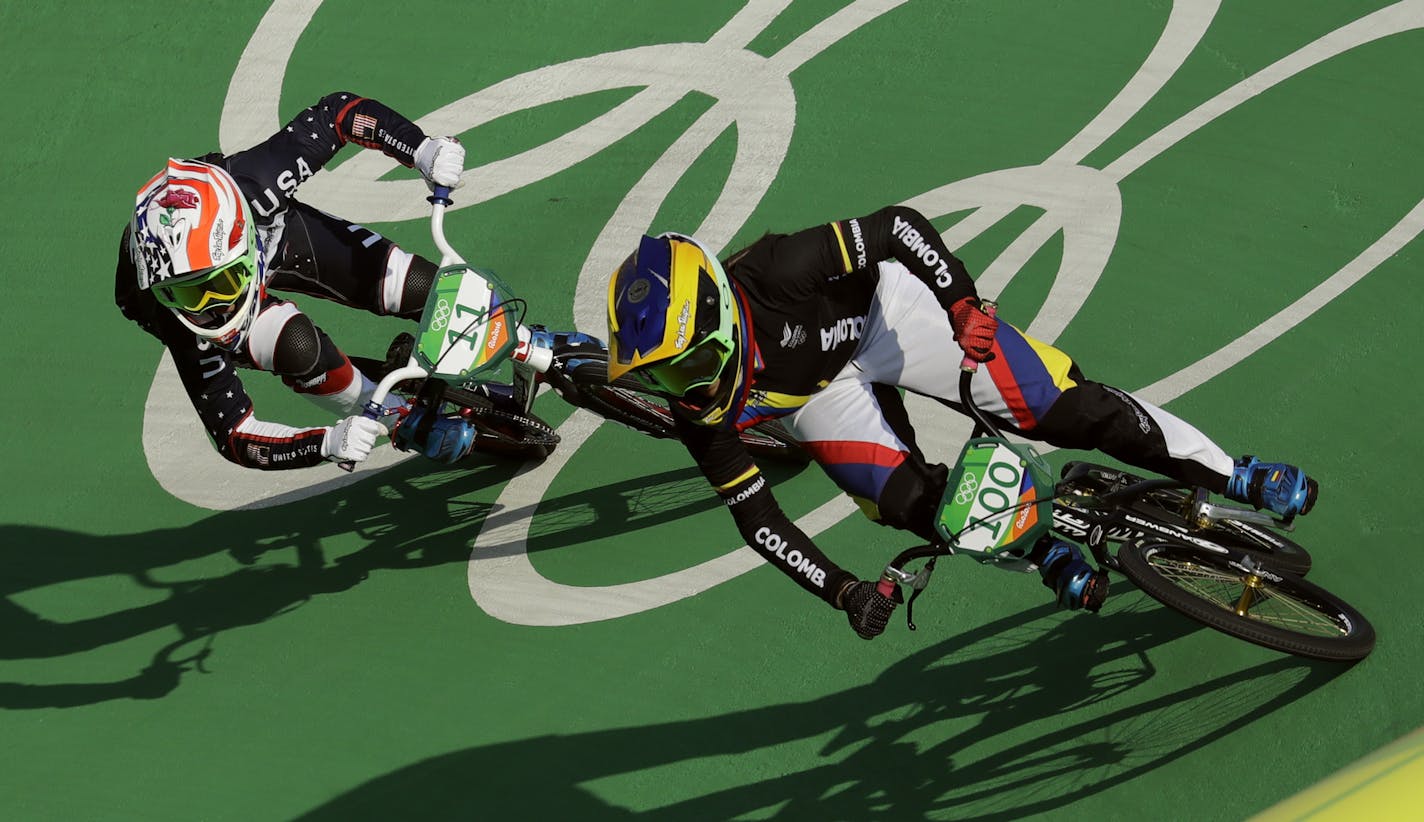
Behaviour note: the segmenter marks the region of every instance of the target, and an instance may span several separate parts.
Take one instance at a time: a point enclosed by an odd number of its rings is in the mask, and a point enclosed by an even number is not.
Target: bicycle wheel
[[[1178,488],[1161,488],[1148,491],[1123,506],[1180,534],[1170,537],[1125,525],[1108,536],[1109,541],[1118,542],[1136,538],[1165,538],[1188,542],[1199,540],[1209,542],[1229,551],[1249,553],[1262,559],[1273,570],[1305,576],[1313,566],[1311,556],[1305,548],[1269,529],[1235,520],[1216,521],[1204,528],[1189,523],[1183,515],[1191,501],[1191,491]],[[1142,477],[1100,465],[1088,464],[1088,473],[1077,479],[1055,503],[1055,525],[1071,539],[1081,539],[1085,534],[1074,533],[1080,526],[1057,512],[1079,517],[1079,522],[1091,522],[1096,510],[1073,498],[1073,494],[1100,495],[1142,481]],[[1069,462],[1063,466],[1063,476],[1082,463]]]
[[[1358,660],[1369,654],[1375,644],[1374,628],[1357,610],[1324,589],[1297,576],[1252,568],[1242,554],[1219,554],[1200,546],[1162,541],[1134,540],[1124,543],[1117,553],[1121,571],[1151,598],[1207,626],[1259,645],[1298,656],[1337,661]]]
[[[657,438],[672,438],[676,436],[672,413],[662,397],[650,393],[637,381],[624,377],[608,382],[606,360],[581,355],[581,360],[566,374],[580,397],[574,403],[587,408],[606,418]],[[754,457],[805,464],[811,457],[777,421],[768,421],[741,432],[740,439]]]

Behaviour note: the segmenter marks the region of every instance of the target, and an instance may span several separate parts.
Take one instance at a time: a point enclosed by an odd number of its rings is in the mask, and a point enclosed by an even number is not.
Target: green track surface
[[[1295,533],[1316,557],[1311,577],[1362,609],[1380,633],[1374,655],[1355,667],[1303,662],[1227,638],[1161,608],[1119,578],[1100,617],[1054,612],[1038,579],[947,561],[916,608],[918,633],[897,622],[872,644],[771,568],[760,567],[672,603],[619,618],[550,627],[490,615],[469,591],[472,546],[488,519],[528,517],[500,500],[520,466],[402,464],[336,490],[250,510],[211,510],[164,490],[144,454],[145,407],[161,350],[113,307],[110,271],[133,193],[167,158],[218,149],[229,86],[266,5],[233,2],[0,4],[0,58],[10,135],[0,162],[5,267],[0,379],[10,388],[0,432],[0,817],[7,820],[564,819],[1243,819],[1424,723],[1421,526],[1408,499],[1418,461],[1420,216],[1350,287],[1233,365],[1165,403],[1235,451],[1300,462],[1322,482],[1321,503]],[[841,1],[792,0],[744,9],[770,22],[728,47],[770,57],[828,20],[841,27],[815,54],[772,70],[795,96],[763,95],[791,130],[783,158],[750,157],[767,181],[722,242],[859,214],[979,175],[1043,163],[1083,131],[1138,72],[1170,20],[1211,19],[1160,88],[1072,163],[1103,170],[1227,90],[1388,4],[1267,0],[1213,2],[994,0],[851,4],[865,19],[846,24]],[[1029,326],[1077,237],[1111,246],[1099,279],[1057,339],[1093,376],[1134,391],[1166,379],[1238,339],[1338,273],[1412,211],[1424,195],[1424,4],[1410,1],[1376,17],[1372,37],[1212,116],[1121,178],[1062,193],[1070,208],[1094,191],[1119,192],[1121,223],[1082,218],[1083,232],[1055,232],[995,287],[1007,318]],[[333,89],[374,96],[415,118],[539,68],[656,44],[706,42],[744,8],[740,2],[359,3],[277,4],[274,12],[311,18],[268,93],[284,119]],[[450,237],[474,262],[501,272],[545,324],[571,327],[580,270],[609,271],[644,228],[698,230],[758,123],[739,119],[690,164],[678,190],[622,232],[617,254],[594,247],[637,181],[744,77],[727,86],[682,88],[645,124],[580,160],[563,159],[518,187],[450,214]],[[567,460],[529,522],[528,558],[539,575],[568,587],[634,583],[736,551],[737,533],[678,446],[603,425]],[[612,87],[493,119],[462,132],[473,170],[559,140],[639,91]],[[911,539],[848,516],[816,538],[835,560],[869,577]],[[1051,207],[1030,195],[958,249],[973,273],[988,270]],[[400,325],[302,302],[350,352],[377,354]],[[836,496],[813,468],[772,470],[783,507],[798,517]],[[251,375],[261,417],[292,422],[329,422],[271,380]],[[360,218],[414,250],[430,250],[423,221]],[[943,231],[973,217],[968,204],[932,216]],[[569,412],[548,394],[536,409],[556,424]],[[670,87],[666,62],[640,81]],[[542,614],[560,603],[531,600],[521,613]]]

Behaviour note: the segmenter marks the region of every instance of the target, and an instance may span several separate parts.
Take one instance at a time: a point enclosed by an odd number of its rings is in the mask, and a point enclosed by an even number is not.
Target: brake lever
[[[906,620],[909,630],[914,631],[918,629],[913,621],[912,614],[913,602],[927,586],[934,570],[938,556],[930,558],[923,567],[916,572],[912,573],[896,568],[892,565],[887,565],[880,584],[884,586],[887,582],[908,585],[912,591],[905,604],[906,610]]]

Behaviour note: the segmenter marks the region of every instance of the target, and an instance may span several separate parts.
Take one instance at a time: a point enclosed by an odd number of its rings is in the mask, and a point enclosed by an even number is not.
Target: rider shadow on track
[[[1172,681],[1191,682],[1165,694],[1145,686],[1156,674],[1150,651],[1200,628],[1132,593],[1135,603],[1087,626],[1045,607],[1021,612],[940,641],[889,667],[872,682],[824,697],[697,719],[563,736],[547,736],[476,747],[419,762],[370,781],[299,818],[309,821],[398,818],[414,806],[433,819],[522,818],[535,802],[543,818],[585,820],[693,820],[747,818],[867,820],[938,818],[1008,820],[1051,811],[1139,777],[1246,727],[1324,685],[1346,668],[1284,657],[1192,683],[1190,674],[1175,672]],[[742,783],[679,799],[677,785],[701,785],[689,771],[717,756],[717,785],[725,785],[733,768]],[[652,784],[666,785],[647,801],[666,804],[638,812],[601,798],[600,793],[644,796]],[[786,753],[789,746],[834,734],[813,763]],[[636,676],[623,699],[638,702]]]
[[[66,708],[119,699],[157,699],[174,691],[188,671],[206,673],[218,634],[278,618],[318,597],[345,592],[377,573],[467,562],[471,543],[493,506],[467,497],[508,481],[520,468],[519,462],[484,462],[468,468],[431,470],[429,465],[413,461],[341,490],[271,508],[220,513],[184,527],[131,534],[97,535],[33,526],[0,526],[0,661],[60,659],[83,666],[83,654],[150,635],[158,650],[129,677],[112,681],[39,684],[13,681],[0,673],[0,709]],[[657,492],[662,485],[685,486],[695,468],[631,480],[589,492],[544,499],[539,507],[546,544],[557,544],[560,531],[586,537],[579,524],[588,505],[610,513],[627,504],[618,500]],[[69,620],[46,616],[44,601],[68,613],[68,602],[84,602],[85,611],[115,590],[120,600],[145,602],[94,616]],[[714,507],[718,501],[704,488],[691,505],[682,504],[666,516]],[[323,542],[340,536],[345,545],[354,532],[362,547],[331,557]],[[173,579],[197,573],[182,564],[195,562],[204,575]]]
[[[698,468],[688,466],[603,485],[584,492],[566,495],[551,506],[547,498],[537,504],[537,515],[530,526],[528,544],[514,549],[530,553],[567,547],[567,533],[578,533],[581,541],[617,537],[638,530],[678,521],[697,513],[724,507]],[[766,461],[759,466],[773,488],[806,469],[808,465]],[[501,546],[486,551],[487,556],[501,556],[509,547]],[[727,524],[730,533],[736,534],[729,518]],[[509,513],[521,516],[524,512],[516,510]]]

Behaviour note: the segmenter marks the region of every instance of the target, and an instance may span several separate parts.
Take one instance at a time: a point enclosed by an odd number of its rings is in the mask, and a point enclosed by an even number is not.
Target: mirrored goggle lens
[[[717,378],[728,358],[729,352],[720,345],[709,342],[669,362],[650,367],[640,372],[645,381],[655,388],[676,395],[682,395],[695,388],[709,384]]]
[[[217,329],[224,325],[233,315],[236,309],[235,304],[231,303],[215,303],[208,306],[204,311],[196,313],[184,311],[184,315],[191,322],[200,327],[210,329]]]
[[[156,291],[160,301],[169,306],[192,314],[199,314],[215,306],[232,304],[240,298],[251,275],[245,261],[239,260],[230,264],[203,281],[159,286]]]

